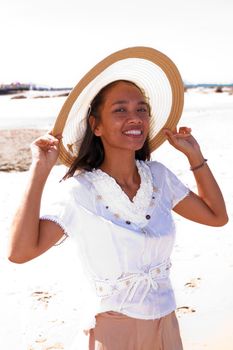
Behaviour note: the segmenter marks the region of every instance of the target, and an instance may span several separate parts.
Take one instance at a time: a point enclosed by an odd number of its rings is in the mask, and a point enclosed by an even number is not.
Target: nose
[[[142,116],[138,115],[136,112],[131,112],[128,117],[128,123],[133,124],[142,124],[143,120]]]

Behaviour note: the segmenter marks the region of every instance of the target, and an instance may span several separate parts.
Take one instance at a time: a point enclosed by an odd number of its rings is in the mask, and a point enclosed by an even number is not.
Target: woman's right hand
[[[57,161],[59,153],[59,144],[62,137],[62,134],[54,136],[50,133],[44,134],[46,135],[41,136],[34,141],[32,142],[31,146],[32,160],[32,164],[34,163],[38,164],[39,162],[40,167],[44,167],[49,171],[50,171]]]
[[[21,201],[13,219],[10,231],[9,248],[9,260],[16,263],[22,263],[30,260],[40,255],[51,247],[62,237],[64,233],[60,226],[53,222],[48,220],[40,220],[40,209],[41,199],[46,181],[52,168],[55,164],[58,158],[59,152],[59,144],[62,137],[61,135],[53,136],[50,132],[36,139],[31,145],[32,159],[32,163],[28,177],[28,182]]]

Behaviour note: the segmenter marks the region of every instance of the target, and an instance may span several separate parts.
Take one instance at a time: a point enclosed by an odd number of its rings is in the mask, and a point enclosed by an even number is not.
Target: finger
[[[162,129],[163,133],[167,136],[172,136],[172,135],[177,133],[177,129],[175,128],[172,132],[170,129],[166,128]]]
[[[48,131],[48,134],[56,138],[61,139],[62,137],[62,132],[58,133],[55,134],[53,129],[52,129]]]
[[[44,136],[48,137],[48,139],[56,141],[60,141],[62,138],[62,134],[53,135],[49,133]]]
[[[190,129],[192,128],[186,127],[180,127],[179,130],[179,134],[190,134],[192,130]]]
[[[167,129],[165,129],[164,132],[166,136],[169,143],[175,147],[178,145],[179,145],[179,141],[189,139],[191,135],[190,133],[180,133],[180,129],[178,133],[176,129],[173,133],[171,130]]]
[[[34,143],[37,144],[45,144],[43,145],[50,144],[56,144],[60,141],[58,140],[54,138],[54,139],[47,137],[42,137],[44,138],[40,138],[36,139]]]
[[[172,135],[178,138],[183,139],[190,138],[192,135],[189,133],[178,133],[174,135]]]
[[[38,138],[37,140],[44,140],[50,142],[55,142],[55,143],[59,142],[62,137],[62,135],[61,134],[55,135],[57,136],[52,135],[49,133],[46,134]]]
[[[51,149],[49,148],[53,147],[57,147],[60,141],[55,138],[51,138],[47,135],[42,137],[41,137],[37,139],[32,143],[32,147],[35,146],[45,150]]]
[[[170,129],[165,129],[167,128],[163,129],[163,131],[167,139],[170,144],[174,144],[176,140],[176,137],[175,137],[177,130],[174,130],[174,134]]]

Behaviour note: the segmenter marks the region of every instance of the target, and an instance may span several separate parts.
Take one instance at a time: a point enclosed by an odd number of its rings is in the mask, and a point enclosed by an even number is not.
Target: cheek
[[[122,119],[118,118],[111,118],[109,117],[107,121],[101,122],[98,127],[98,130],[99,136],[104,135],[109,135],[113,134],[113,135],[117,132],[119,132],[122,128],[123,123]]]
[[[148,134],[150,127],[150,120],[148,117],[148,119],[144,121],[144,129]]]

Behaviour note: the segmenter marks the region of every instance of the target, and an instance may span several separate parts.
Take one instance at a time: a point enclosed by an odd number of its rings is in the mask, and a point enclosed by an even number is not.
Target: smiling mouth
[[[127,130],[129,131],[125,131],[124,134],[127,135],[131,135],[138,136],[143,134],[142,130]]]

